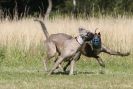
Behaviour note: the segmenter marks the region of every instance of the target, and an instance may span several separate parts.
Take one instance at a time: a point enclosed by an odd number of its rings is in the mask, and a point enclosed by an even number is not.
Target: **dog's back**
[[[73,37],[67,34],[61,33],[56,33],[58,34],[53,34],[49,36],[49,38],[53,43],[54,41],[54,43],[56,46],[58,50],[56,50],[60,52],[62,50],[62,46],[65,41],[69,39],[72,39]]]

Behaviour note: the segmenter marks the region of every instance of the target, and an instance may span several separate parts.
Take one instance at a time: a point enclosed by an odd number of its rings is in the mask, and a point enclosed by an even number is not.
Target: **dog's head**
[[[79,28],[79,34],[82,38],[84,41],[89,41],[93,39],[94,35],[94,33],[90,32],[90,31],[83,28]]]
[[[101,46],[101,42],[102,44],[101,39],[101,35],[99,31],[97,34],[96,30],[97,30],[96,28],[94,36],[92,40],[92,44],[94,48],[100,48]]]

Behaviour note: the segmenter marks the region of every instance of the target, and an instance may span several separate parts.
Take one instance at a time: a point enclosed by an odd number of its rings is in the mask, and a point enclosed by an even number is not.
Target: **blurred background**
[[[0,0],[0,14],[1,18],[5,18],[7,17],[11,19],[15,18],[13,17],[21,19],[23,17],[33,16],[34,17],[44,17],[49,4],[48,5],[48,1],[51,1],[53,5],[52,6],[52,11],[51,16],[58,15],[56,14],[71,15],[73,13],[74,13],[79,16],[79,15],[83,17],[91,17],[89,16],[97,17],[105,15],[115,16],[114,17],[125,15],[131,16],[133,13],[133,0],[4,0]],[[74,5],[74,1],[76,2],[75,8]]]

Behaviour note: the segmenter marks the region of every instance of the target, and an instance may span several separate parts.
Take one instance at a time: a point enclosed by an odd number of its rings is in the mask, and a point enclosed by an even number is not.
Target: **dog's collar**
[[[79,37],[75,37],[76,40],[81,46],[84,42],[81,36],[77,36]]]

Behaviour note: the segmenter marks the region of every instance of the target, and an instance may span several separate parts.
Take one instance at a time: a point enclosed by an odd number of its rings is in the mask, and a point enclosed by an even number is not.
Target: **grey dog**
[[[63,61],[67,59],[70,59],[70,63],[71,67],[69,75],[72,75],[73,73],[73,69],[75,60],[78,60],[76,59],[78,55],[79,57],[80,55],[80,50],[85,41],[89,41],[92,40],[92,39],[94,35],[93,33],[89,31],[82,28],[79,28],[79,34],[78,36],[74,38],[70,36],[68,36],[65,34],[61,33],[49,35],[46,28],[45,24],[40,20],[36,20],[34,21],[38,21],[41,25],[43,29],[43,31],[46,37],[45,43],[46,47],[47,58],[43,61],[46,61],[44,62],[45,66],[45,70],[47,71],[47,61],[53,57],[57,56],[56,55],[57,52],[58,54],[58,55],[56,59],[55,63],[53,67],[49,73],[50,74],[52,74],[54,71],[62,62]]]

